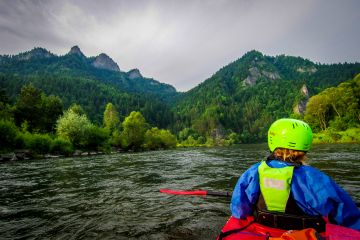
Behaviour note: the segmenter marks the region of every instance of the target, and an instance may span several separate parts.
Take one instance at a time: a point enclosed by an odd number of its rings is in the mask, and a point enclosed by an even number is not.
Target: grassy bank
[[[351,128],[344,131],[336,131],[330,128],[326,130],[318,133],[315,133],[314,136],[313,143],[317,144],[328,143],[360,143],[360,128]]]

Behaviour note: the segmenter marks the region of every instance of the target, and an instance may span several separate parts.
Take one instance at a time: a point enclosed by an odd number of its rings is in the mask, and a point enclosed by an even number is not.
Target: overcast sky
[[[86,56],[95,56],[103,52],[117,62],[122,71],[128,71],[137,67],[145,77],[151,77],[161,82],[169,83],[181,91],[189,90],[208,78],[218,70],[254,48],[268,55],[278,55],[283,54],[303,57],[321,63],[360,62],[360,0],[192,0],[106,0],[91,1],[87,0],[23,0],[0,0],[0,54],[14,54],[29,50],[35,47],[43,47],[58,55],[66,54],[72,46],[78,45]]]

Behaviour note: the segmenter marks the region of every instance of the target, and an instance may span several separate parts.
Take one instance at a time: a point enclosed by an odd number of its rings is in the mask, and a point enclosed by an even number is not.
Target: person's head
[[[305,154],[310,150],[312,143],[312,139],[313,135],[310,126],[306,123],[300,120],[293,119],[287,118],[276,120],[270,127],[268,133],[268,145],[273,157],[280,159],[284,161],[293,162],[303,164],[305,160]]]

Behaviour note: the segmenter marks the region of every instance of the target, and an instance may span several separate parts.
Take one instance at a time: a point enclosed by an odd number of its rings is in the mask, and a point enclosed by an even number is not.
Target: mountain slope
[[[150,78],[145,78],[140,75],[138,78],[128,78],[133,69],[128,73],[120,71],[119,67],[110,57],[103,53],[100,54],[96,57],[86,57],[77,46],[73,46],[67,55],[57,56],[42,48],[34,48],[33,50],[13,56],[1,56],[0,65],[0,72],[5,73],[16,73],[21,75],[38,74],[43,74],[60,75],[67,74],[73,77],[85,77],[95,79],[105,83],[109,83],[119,88],[119,90],[141,93],[149,93],[164,96],[176,95],[176,89],[171,85],[162,83]]]
[[[135,110],[142,111],[144,115],[151,123],[160,127],[166,127],[172,122],[171,117],[170,110],[168,105],[178,94],[173,86],[159,82],[153,79],[143,77],[138,70],[132,70],[128,72],[122,72],[117,64],[109,57],[105,54],[101,54],[96,57],[86,57],[76,45],[65,56],[57,56],[42,48],[34,48],[33,50],[13,56],[0,56],[0,87],[6,90],[11,99],[15,99],[24,84],[32,83],[36,87],[42,89],[47,95],[51,94],[59,96],[67,107],[74,103],[80,103],[89,114],[92,119],[98,122],[102,121],[101,117],[106,103],[112,102],[124,116]]]
[[[355,74],[360,72],[360,64],[338,64],[328,65],[316,64],[308,60],[297,57],[281,56],[273,57],[265,56],[257,51],[250,51],[239,59],[221,69],[208,79],[182,96],[174,107],[174,110],[178,115],[176,128],[181,129],[187,127],[191,127],[201,135],[215,137],[223,137],[231,132],[240,133],[241,142],[264,141],[269,124],[279,117],[288,117],[293,114],[293,110],[300,103],[306,101],[312,95],[328,87],[334,86],[345,80],[352,78]]]
[[[83,106],[91,119],[100,123],[105,106],[109,101],[113,103],[123,117],[134,111],[141,111],[145,117],[151,124],[164,128],[168,128],[179,134],[179,138],[184,140],[190,135],[197,139],[202,135],[201,142],[211,139],[223,139],[234,132],[238,141],[245,142],[264,141],[268,127],[277,118],[290,116],[297,117],[303,114],[310,97],[329,87],[335,86],[342,82],[353,78],[360,70],[360,63],[330,64],[316,64],[306,59],[284,55],[273,57],[264,55],[257,51],[250,51],[240,58],[221,69],[208,79],[186,93],[179,94],[172,86],[142,76],[139,70],[135,69],[125,72],[109,57],[105,54],[101,54],[96,57],[86,57],[81,51],[79,47],[75,46],[65,56],[57,56],[42,48],[36,48],[30,51],[13,56],[0,56],[0,89],[5,89],[8,96],[14,100],[24,84],[32,83],[36,87],[41,89],[48,95],[58,95],[62,100],[66,108],[73,103],[77,103]]]

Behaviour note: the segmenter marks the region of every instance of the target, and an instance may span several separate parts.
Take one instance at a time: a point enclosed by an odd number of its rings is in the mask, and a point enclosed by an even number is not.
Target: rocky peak
[[[98,55],[92,63],[93,66],[100,69],[104,69],[114,71],[120,71],[120,69],[116,62],[113,61],[109,56],[104,53],[100,53],[102,54]]]
[[[27,60],[37,58],[47,58],[55,56],[55,55],[51,53],[47,50],[43,48],[37,47],[33,49],[32,50],[27,52],[22,53],[18,54],[20,55],[14,56],[20,60]]]
[[[143,77],[138,69],[133,69],[131,70],[127,73],[129,77],[129,79],[143,78],[141,77]]]
[[[73,46],[69,52],[68,54],[70,55],[72,54],[77,55],[81,57],[85,57],[85,56],[82,52],[78,46]]]

